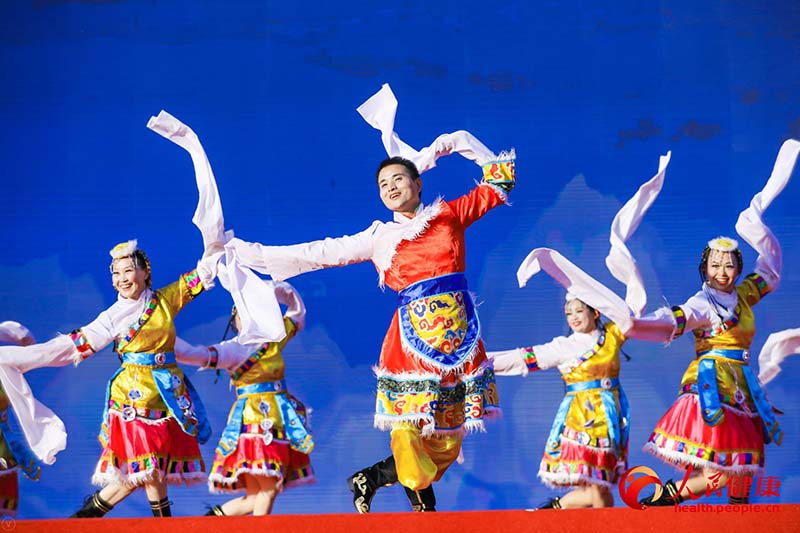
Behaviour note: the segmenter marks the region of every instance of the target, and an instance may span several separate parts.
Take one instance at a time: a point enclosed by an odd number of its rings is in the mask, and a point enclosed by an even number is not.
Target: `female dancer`
[[[308,454],[312,451],[314,444],[307,428],[307,411],[304,405],[287,391],[285,380],[285,364],[281,353],[285,345],[304,325],[305,307],[299,294],[290,284],[265,282],[273,286],[277,300],[287,306],[284,321],[286,336],[280,342],[242,341],[243,334],[241,313],[234,307],[231,326],[238,336],[208,347],[192,346],[178,338],[175,349],[178,361],[206,368],[226,369],[236,389],[237,397],[218,445],[208,482],[211,492],[235,493],[244,490],[247,494],[212,507],[206,515],[264,515],[270,513],[276,496],[283,488],[313,481],[314,477]]]
[[[564,316],[573,332],[569,337],[558,337],[545,344],[501,352],[490,352],[497,375],[526,375],[532,371],[558,367],[566,384],[567,393],[559,408],[548,438],[538,475],[544,484],[554,488],[576,487],[565,496],[552,498],[539,509],[551,508],[560,509],[613,506],[612,490],[620,475],[627,470],[627,457],[629,418],[628,403],[619,381],[620,361],[620,349],[626,338],[614,322],[600,323],[600,312],[568,293]]]
[[[629,417],[628,403],[619,381],[621,346],[627,339],[621,328],[630,329],[632,314],[640,314],[645,307],[646,297],[639,272],[625,244],[638,226],[642,218],[660,192],[670,157],[669,153],[660,159],[659,169],[655,176],[643,184],[615,217],[611,231],[612,250],[607,261],[609,268],[627,285],[627,303],[552,249],[541,248],[531,251],[516,273],[521,287],[532,276],[543,269],[568,290],[565,313],[572,335],[559,337],[545,344],[501,352],[488,352],[498,375],[526,375],[531,371],[558,367],[566,384],[567,393],[558,410],[548,438],[538,474],[543,483],[553,488],[573,488],[566,496],[552,498],[539,509],[556,509],[613,506],[612,489],[627,468]],[[601,323],[601,311],[615,321]]]
[[[87,499],[73,517],[102,517],[138,487],[144,487],[154,516],[171,516],[166,483],[191,483],[205,478],[198,442],[205,442],[211,434],[203,407],[193,388],[175,362],[173,347],[175,340],[174,317],[185,305],[206,288],[212,287],[220,254],[208,255],[198,263],[197,268],[181,276],[178,281],[158,290],[151,290],[151,267],[147,256],[134,239],[116,246],[110,251],[112,283],[118,293],[118,301],[88,325],[43,344],[0,348],[0,364],[12,366],[22,372],[42,366],[62,366],[71,362],[78,364],[112,342],[123,364],[109,381],[102,425],[99,437],[103,450],[92,479],[93,483],[104,487]]]
[[[737,233],[759,253],[754,271],[739,284],[735,282],[743,270],[742,256],[736,240],[725,237],[713,238],[702,252],[699,268],[702,284],[701,289],[684,304],[633,320],[633,327],[628,333],[629,337],[664,341],[675,339],[688,330],[693,332],[696,356],[682,377],[679,397],[657,424],[644,448],[666,462],[688,470],[679,488],[672,480],[667,481],[663,491],[641,501],[646,505],[674,505],[720,489],[733,479],[728,496],[732,503],[746,503],[752,475],[762,472],[764,465],[764,445],[771,442],[780,444],[783,434],[758,381],[749,366],[749,351],[755,332],[755,321],[752,308],[763,296],[777,288],[781,273],[781,249],[777,240],[762,220],[762,213],[788,182],[800,149],[800,141],[788,140],[781,148],[772,174],[763,190],[754,197],[749,207],[740,214],[736,227]]]

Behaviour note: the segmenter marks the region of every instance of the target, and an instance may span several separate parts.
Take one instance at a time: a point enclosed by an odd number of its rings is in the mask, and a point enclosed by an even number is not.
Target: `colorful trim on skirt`
[[[279,479],[279,485],[281,489],[315,481],[315,474],[308,455],[292,449],[286,441],[271,440],[267,444],[262,434],[240,434],[236,449],[225,457],[217,451],[208,479],[209,490],[214,493],[231,493],[246,490],[246,478],[244,474],[267,477],[275,477]]]
[[[103,486],[114,483],[121,483],[127,486],[140,486],[148,482],[164,479],[171,484],[191,484],[206,480],[205,467],[196,438],[185,433],[173,418],[167,418],[157,421],[147,421],[137,418],[126,422],[118,411],[110,410],[109,415],[108,441],[105,445],[92,479],[93,484]]]
[[[555,455],[545,452],[540,463],[538,476],[543,483],[551,488],[578,486],[590,484],[613,487],[621,476],[627,469],[627,461],[625,456],[617,452],[612,448],[593,448],[562,437],[560,449]]]
[[[725,408],[722,420],[716,426],[708,426],[703,419],[699,400],[696,394],[682,394],[657,424],[643,449],[667,463],[680,468],[685,468],[690,464],[696,467],[707,468],[731,474],[745,473],[758,474],[764,470],[764,441],[761,418],[730,408]]]

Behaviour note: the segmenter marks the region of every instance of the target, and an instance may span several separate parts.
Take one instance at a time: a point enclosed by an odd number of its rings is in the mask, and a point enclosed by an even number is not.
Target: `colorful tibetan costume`
[[[529,372],[557,367],[566,385],[566,395],[559,407],[548,438],[538,474],[543,483],[552,487],[566,487],[589,484],[613,487],[621,474],[627,470],[627,457],[629,426],[629,405],[619,380],[620,362],[619,357],[620,349],[626,338],[612,321],[591,333],[574,333],[568,337],[559,337],[546,344],[502,352],[491,352],[497,375],[525,375]]]
[[[485,183],[464,196],[450,202],[438,200],[428,207],[420,206],[414,219],[397,214],[391,223],[376,222],[366,230],[356,235],[292,246],[272,247],[233,239],[228,245],[234,247],[243,264],[281,279],[319,268],[372,260],[378,269],[381,281],[399,293],[399,303],[384,340],[376,373],[378,380],[375,427],[392,430],[392,447],[396,458],[400,482],[408,487],[426,486],[439,477],[458,456],[464,430],[483,430],[483,419],[499,409],[494,375],[480,339],[480,325],[463,272],[465,268],[464,230],[491,209],[506,202],[504,191]]]
[[[178,281],[158,290],[144,290],[137,303],[141,311],[138,318],[118,337],[111,336],[116,327],[105,327],[103,315],[87,327],[76,330],[70,335],[83,360],[112,340],[123,364],[109,380],[101,430],[99,437],[103,450],[92,479],[93,483],[100,486],[116,483],[139,486],[147,482],[165,478],[171,484],[199,482],[205,478],[205,467],[197,444],[207,441],[211,432],[203,406],[194,388],[177,364],[173,350],[176,336],[173,319],[183,307],[205,288],[197,272],[194,270],[181,276]]]
[[[211,368],[224,368],[228,371],[237,396],[218,444],[209,478],[209,489],[213,492],[236,492],[246,489],[246,478],[243,474],[279,478],[279,487],[283,488],[314,481],[314,473],[308,456],[315,445],[308,429],[308,410],[300,401],[288,392],[285,380],[285,365],[282,353],[284,346],[297,333],[297,327],[291,319],[284,318],[286,336],[281,342],[248,343],[240,344],[236,338],[205,348],[192,347],[179,342],[176,348],[179,361]]]
[[[673,310],[678,326],[676,337],[685,331],[687,309],[693,321],[701,321],[704,301],[706,318],[704,326],[693,328],[696,356],[683,375],[677,400],[657,424],[644,448],[665,461],[682,466],[706,467],[732,474],[744,473],[757,474],[764,468],[764,444],[774,441],[780,445],[783,434],[761,387],[749,365],[749,351],[755,332],[755,322],[752,308],[770,289],[762,276],[752,273],[731,295],[706,287],[686,304]],[[717,307],[726,309],[721,320],[711,321]]]
[[[700,291],[680,306],[660,309],[653,313],[634,320],[633,327],[625,332],[629,337],[646,340],[669,341],[689,330],[694,334],[696,355],[683,376],[677,400],[657,424],[644,449],[667,462],[683,468],[690,465],[735,475],[760,473],[765,465],[764,444],[772,442],[780,445],[783,435],[761,385],[749,366],[751,344],[755,334],[755,321],[752,308],[765,295],[779,287],[782,268],[782,252],[778,240],[762,220],[763,213],[788,183],[800,151],[800,141],[788,140],[781,147],[772,172],[764,188],[752,198],[749,206],[739,214],[735,230],[758,254],[754,273],[748,276],[730,293],[712,288],[705,281]],[[721,237],[709,241],[701,262],[701,274],[712,253],[738,255],[738,271],[741,271],[741,253],[735,240]]]

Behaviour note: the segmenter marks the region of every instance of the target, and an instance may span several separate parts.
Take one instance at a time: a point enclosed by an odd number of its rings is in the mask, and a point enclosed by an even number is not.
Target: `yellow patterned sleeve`
[[[761,298],[767,294],[772,290],[765,279],[759,273],[750,273],[736,289],[740,296],[751,306],[759,302]]]
[[[286,337],[279,342],[279,348],[282,350],[288,342],[290,340],[296,335],[297,331],[297,327],[295,323],[287,317],[283,317],[286,333]]]
[[[177,281],[159,290],[159,294],[166,300],[176,313],[182,309],[185,305],[203,291],[204,287],[196,269],[194,269],[181,275]]]

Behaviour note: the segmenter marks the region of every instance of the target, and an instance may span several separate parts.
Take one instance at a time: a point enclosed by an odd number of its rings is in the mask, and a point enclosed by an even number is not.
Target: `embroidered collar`
[[[140,330],[142,326],[148,322],[157,306],[158,299],[156,291],[151,291],[150,297],[137,321],[130,325],[124,337],[118,342],[117,347],[118,351],[123,346],[127,345],[133,340]]]
[[[271,343],[265,342],[254,352],[237,368],[230,374],[232,380],[237,380],[245,373],[265,355],[269,349]]]
[[[559,371],[563,374],[567,374],[595,355],[603,346],[605,342],[606,330],[604,325],[601,329],[594,330],[590,335],[596,336],[596,340],[592,347],[577,358],[564,363],[558,366]]]

